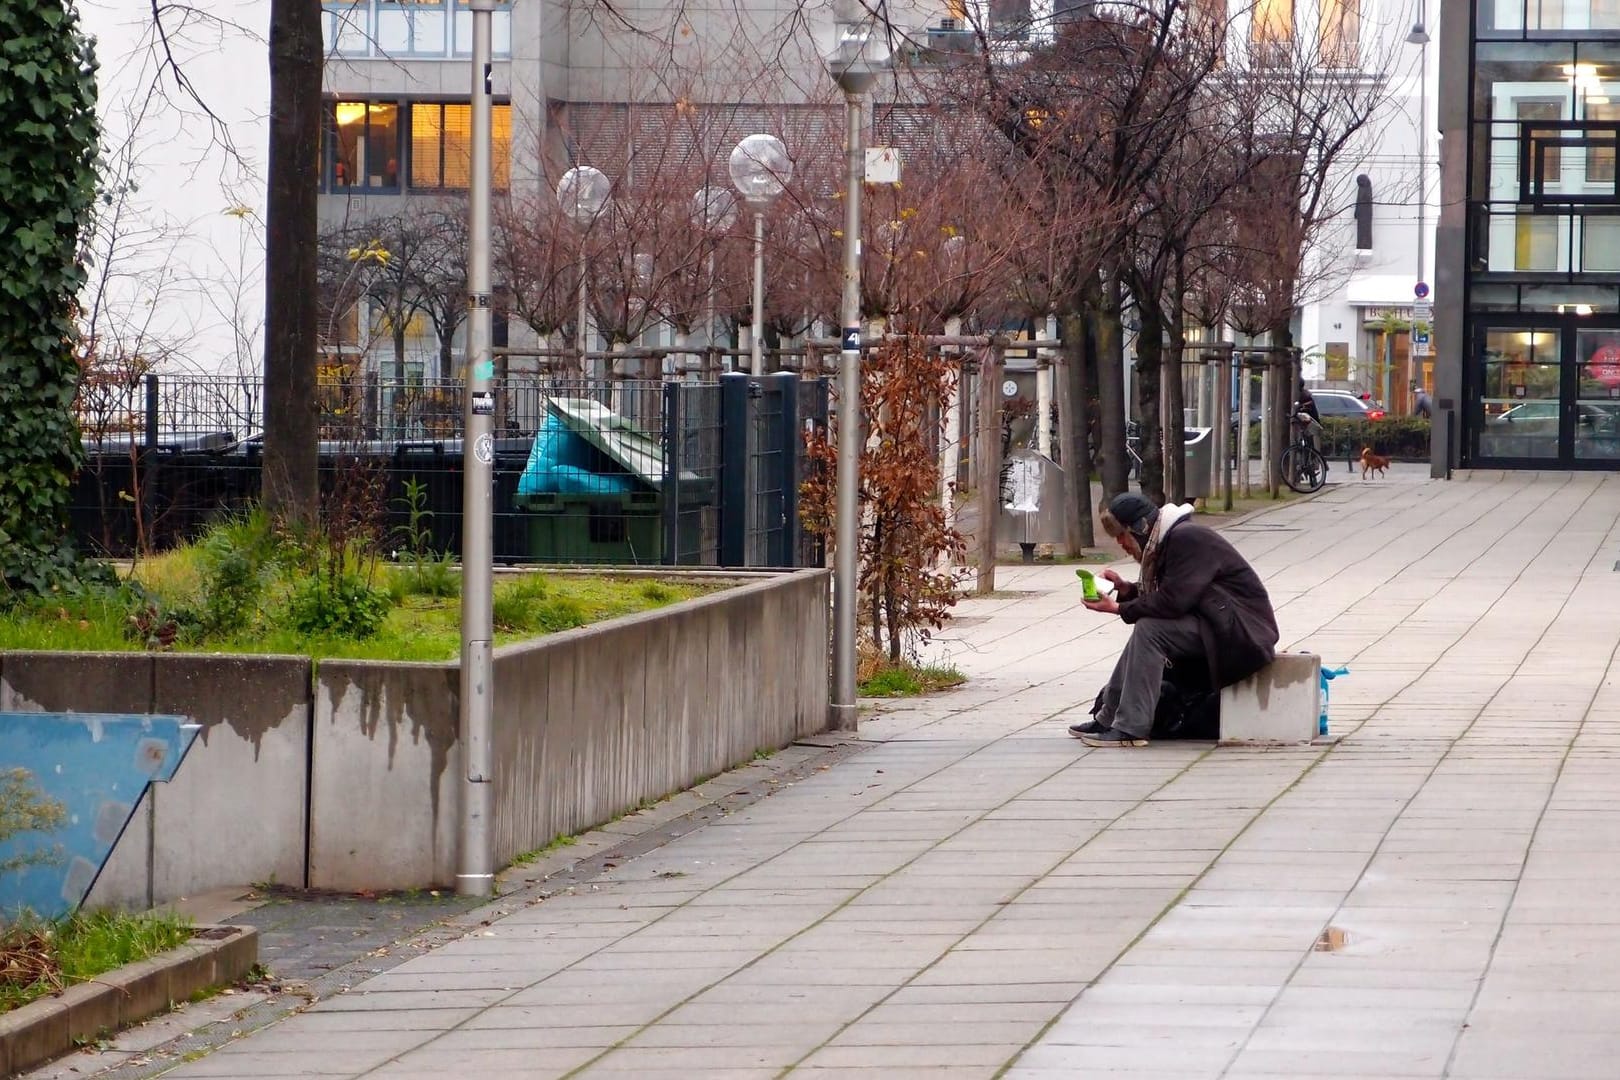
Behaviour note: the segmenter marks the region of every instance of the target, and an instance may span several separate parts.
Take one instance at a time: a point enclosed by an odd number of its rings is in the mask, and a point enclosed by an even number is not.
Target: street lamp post
[[[834,682],[830,726],[837,730],[856,730],[856,634],[859,456],[861,443],[860,372],[860,273],[861,195],[864,178],[864,144],[863,99],[887,65],[886,50],[858,0],[841,0],[838,11],[837,37],[833,53],[826,59],[829,72],[846,97],[847,111],[843,290],[842,294],[838,450],[837,454],[833,640]]]
[[[751,372],[754,377],[763,376],[763,258],[764,244],[763,223],[764,213],[781,194],[792,174],[792,165],[782,142],[774,136],[754,133],[740,141],[730,154],[729,171],[734,184],[754,215],[754,262],[751,343]]]
[[[707,280],[705,316],[706,326],[705,344],[711,355],[715,345],[716,315],[715,289],[716,285],[716,234],[730,228],[736,218],[736,198],[731,191],[719,186],[706,184],[694,194],[694,218],[705,233],[708,249],[706,256],[706,270]]]
[[[1419,47],[1419,116],[1418,121],[1419,149],[1417,175],[1417,259],[1416,282],[1426,282],[1426,194],[1427,121],[1427,55],[1430,38],[1425,25],[1425,0],[1419,0],[1418,17],[1406,41]],[[1416,318],[1409,333],[1408,365],[1410,377],[1421,384],[1421,370],[1416,350]],[[1386,362],[1386,387],[1385,408],[1389,407],[1390,401],[1387,390],[1388,366]]]
[[[473,21],[468,276],[468,343],[464,394],[462,570],[459,732],[465,768],[456,885],[458,895],[483,897],[493,895],[494,877],[491,823],[493,769],[492,738],[492,481],[494,397],[491,307],[491,31],[495,0],[469,0]]]
[[[568,170],[559,181],[557,195],[562,211],[581,231],[575,343],[582,376],[590,374],[586,369],[588,306],[587,263],[583,236],[605,208],[611,194],[611,183],[602,171],[590,166],[578,166]]]

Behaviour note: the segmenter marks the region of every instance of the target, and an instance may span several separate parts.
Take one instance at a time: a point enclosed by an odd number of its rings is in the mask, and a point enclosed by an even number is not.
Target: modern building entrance
[[[1473,321],[1466,459],[1476,466],[1573,468],[1615,468],[1620,465],[1620,316],[1534,315],[1477,315]]]

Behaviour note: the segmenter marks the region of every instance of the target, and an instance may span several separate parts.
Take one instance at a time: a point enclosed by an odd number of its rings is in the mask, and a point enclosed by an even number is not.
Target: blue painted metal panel
[[[23,833],[0,841],[0,867],[19,859],[27,863],[0,874],[0,919],[15,916],[22,908],[49,919],[71,914],[82,903],[124,831],[149,783],[171,780],[201,727],[177,716],[126,714],[0,712],[0,785],[28,792],[31,799],[55,807],[61,820],[54,828]]]

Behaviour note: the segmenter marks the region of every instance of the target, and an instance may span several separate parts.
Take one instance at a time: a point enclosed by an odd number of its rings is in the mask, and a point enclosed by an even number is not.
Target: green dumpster
[[[654,564],[665,563],[665,462],[660,442],[593,399],[551,398],[514,498],[514,507],[527,515],[528,555],[539,561],[575,563]],[[678,550],[667,562],[692,561],[700,551],[706,513],[715,500],[713,480],[682,470],[676,494]]]

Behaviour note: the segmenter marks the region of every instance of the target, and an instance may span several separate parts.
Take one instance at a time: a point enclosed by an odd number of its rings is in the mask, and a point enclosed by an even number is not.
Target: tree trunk
[[[270,86],[266,245],[265,420],[261,501],[272,517],[285,523],[309,524],[317,519],[319,499],[317,463],[318,422],[315,375],[317,335],[317,169],[323,63],[322,9],[310,0],[271,0],[269,40]]]
[[[1060,337],[1063,343],[1061,364],[1057,371],[1056,394],[1059,416],[1060,453],[1065,471],[1066,500],[1065,533],[1069,556],[1077,556],[1096,544],[1090,486],[1091,460],[1089,441],[1089,413],[1084,320],[1077,311],[1067,311],[1060,318]]]
[[[1167,428],[1165,434],[1166,474],[1166,490],[1170,502],[1178,504],[1186,502],[1185,429],[1184,359],[1186,344],[1185,315],[1178,299],[1186,294],[1179,263],[1172,298],[1175,302],[1168,323],[1169,346],[1164,357],[1164,393],[1166,404]]]
[[[1121,320],[1121,284],[1117,271],[1109,270],[1106,281],[1095,283],[1088,279],[1085,290],[1094,313],[1097,333],[1099,437],[1101,476],[1105,499],[1110,499],[1127,490],[1129,469],[1125,446],[1125,412],[1123,366],[1123,338]]]
[[[1136,364],[1140,434],[1138,452],[1142,460],[1140,486],[1142,493],[1157,505],[1162,505],[1165,499],[1164,474],[1160,402],[1163,355],[1163,322],[1156,296],[1138,295],[1137,306],[1140,328],[1137,340],[1137,360]]]
[[[999,343],[985,350],[981,365],[979,385],[979,421],[975,487],[978,497],[978,521],[976,525],[976,595],[989,596],[995,589],[996,528],[1001,504],[1002,429],[1001,384],[1003,349]]]

